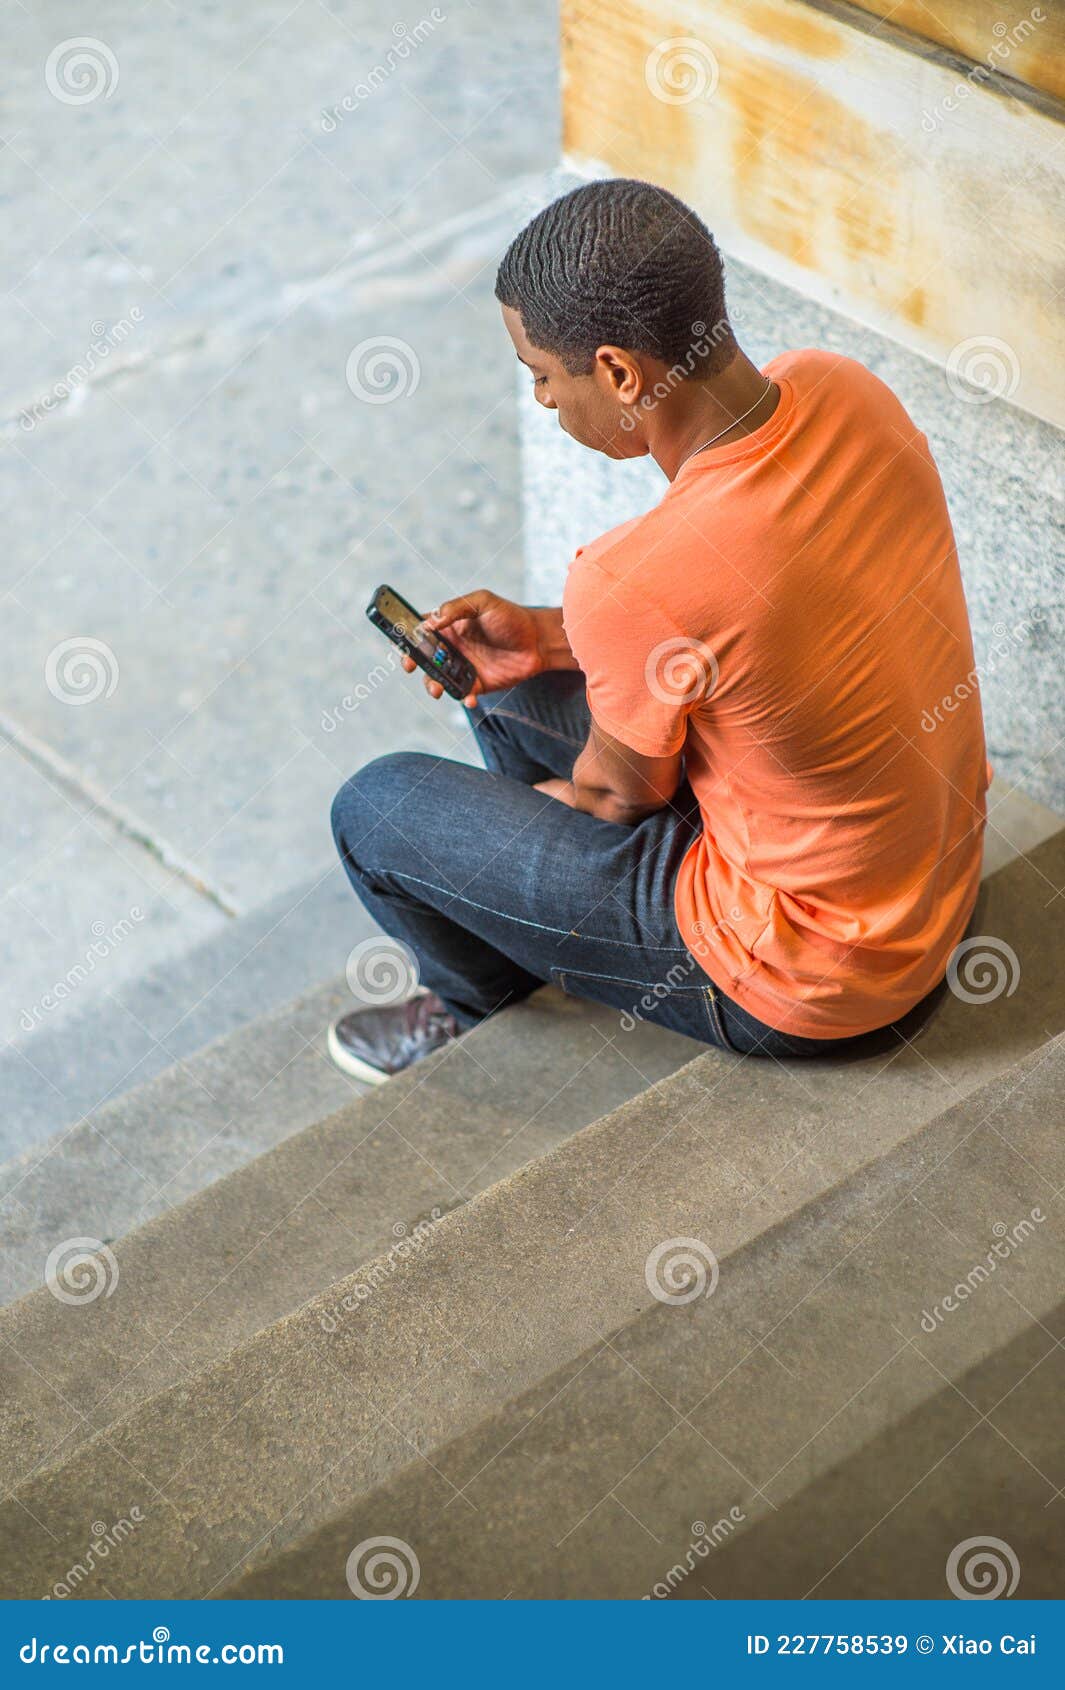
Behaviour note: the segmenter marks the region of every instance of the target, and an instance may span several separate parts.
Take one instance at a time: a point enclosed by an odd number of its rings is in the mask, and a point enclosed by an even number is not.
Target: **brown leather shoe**
[[[345,1073],[373,1085],[380,1084],[458,1037],[462,1029],[435,993],[424,992],[403,1003],[384,1007],[364,1007],[350,1012],[329,1026],[328,1049],[332,1059]]]

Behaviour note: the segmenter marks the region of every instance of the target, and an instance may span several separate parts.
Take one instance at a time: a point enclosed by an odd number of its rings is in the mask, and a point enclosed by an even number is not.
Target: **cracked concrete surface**
[[[515,592],[521,575],[513,364],[492,297],[495,263],[506,240],[541,201],[543,172],[558,156],[555,7],[461,3],[420,32],[412,14],[406,54],[371,0],[268,0],[254,8],[131,9],[115,2],[93,8],[91,35],[109,49],[98,98],[60,99],[45,72],[55,47],[89,27],[65,5],[8,13],[6,190],[10,236],[0,415],[0,474],[8,525],[3,567],[5,668],[0,793],[4,809],[3,1032],[20,1070],[20,1108],[37,1093],[54,1121],[85,1105],[86,1040],[75,1039],[65,1077],[57,1029],[99,1019],[110,998],[138,1019],[137,981],[250,913],[331,871],[327,808],[334,789],[362,760],[400,745],[468,758],[463,714],[380,665],[388,652],[362,614],[372,588],[387,578],[418,603],[488,580]],[[321,975],[342,969],[347,947],[341,931]]]

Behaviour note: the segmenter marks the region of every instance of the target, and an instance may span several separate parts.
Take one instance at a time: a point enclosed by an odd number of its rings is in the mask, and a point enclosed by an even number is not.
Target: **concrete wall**
[[[1065,428],[1065,303],[1059,287],[1065,247],[1065,104],[1008,74],[1043,37],[1033,18],[975,28],[968,59],[894,26],[854,7],[787,0],[564,0],[562,8],[563,157],[578,172],[650,179],[673,191],[705,218],[723,249],[812,298],[861,321]]]

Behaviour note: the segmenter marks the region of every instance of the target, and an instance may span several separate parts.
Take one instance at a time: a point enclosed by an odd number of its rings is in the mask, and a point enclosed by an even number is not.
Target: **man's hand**
[[[471,707],[479,693],[505,688],[538,674],[544,668],[535,615],[530,609],[503,598],[488,590],[477,590],[445,602],[424,618],[424,626],[433,633],[441,633],[467,657],[477,672],[478,682],[463,703]],[[439,699],[444,691],[437,681],[426,675],[424,684],[431,697]],[[417,667],[410,658],[403,658],[403,668],[412,674]]]
[[[441,633],[472,662],[479,680],[463,702],[469,708],[480,694],[509,688],[550,668],[577,668],[562,629],[561,610],[523,606],[503,598],[489,590],[479,589],[445,602],[424,618],[424,626],[433,633]],[[441,698],[443,690],[438,681],[426,675],[424,685],[432,698]],[[417,668],[412,659],[404,657],[403,668],[410,674]]]
[[[535,783],[535,789],[545,795],[576,809],[576,792],[572,781],[559,778],[551,778],[539,783]]]
[[[575,762],[572,778],[551,778],[535,784],[535,790],[572,808],[617,824],[632,825],[665,806],[675,793],[682,775],[682,754],[658,758],[642,756],[607,735],[593,723],[588,742]]]

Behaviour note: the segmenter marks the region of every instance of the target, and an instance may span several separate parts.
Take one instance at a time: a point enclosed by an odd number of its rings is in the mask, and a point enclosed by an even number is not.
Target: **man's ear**
[[[598,348],[595,355],[596,365],[606,379],[615,397],[627,404],[635,404],[644,389],[643,373],[638,362],[630,352],[623,348],[611,345],[603,345]]]

